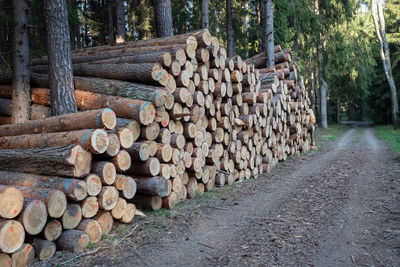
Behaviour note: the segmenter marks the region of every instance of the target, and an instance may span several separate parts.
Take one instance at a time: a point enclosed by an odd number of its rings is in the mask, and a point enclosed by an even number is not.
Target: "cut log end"
[[[42,201],[38,200],[32,200],[27,203],[24,208],[22,215],[22,221],[25,230],[28,234],[33,235],[39,234],[43,229],[45,227],[47,220],[47,212],[45,204]]]
[[[0,198],[0,216],[3,218],[9,219],[14,218],[19,214],[22,209],[24,201],[24,199],[23,195],[19,189],[13,187],[5,186],[5,187],[1,189]]]
[[[116,125],[116,116],[113,110],[109,109],[110,108],[106,108],[102,110],[101,114],[99,114],[99,116],[101,115],[101,120],[103,125],[108,129],[114,129]]]
[[[91,149],[93,153],[100,154],[104,153],[107,149],[109,144],[109,140],[107,132],[104,132],[106,131],[100,129],[96,129],[93,133],[91,139]],[[82,140],[82,144],[83,142],[85,140]]]
[[[62,218],[62,222],[64,230],[65,229],[72,229],[76,228],[79,224],[82,218],[82,214],[81,207],[77,204],[69,204]]]
[[[0,249],[5,253],[12,253],[19,249],[22,245],[24,241],[25,237],[25,231],[23,225],[17,221],[11,220],[5,220],[0,223]]]
[[[62,232],[62,225],[60,221],[56,220],[51,220],[53,221],[49,221],[46,225],[43,232],[46,239],[50,241],[54,241],[57,239],[58,239]]]
[[[87,246],[89,242],[89,238],[88,234],[84,233],[83,231],[77,230],[67,230],[66,232],[65,230],[57,241],[57,247],[62,250],[65,250],[73,252],[80,252],[84,250]]]
[[[145,102],[147,103],[142,104],[140,108],[139,115],[140,124],[141,123],[144,125],[148,125],[152,123],[154,121],[155,117],[155,109],[154,105],[150,102]]]

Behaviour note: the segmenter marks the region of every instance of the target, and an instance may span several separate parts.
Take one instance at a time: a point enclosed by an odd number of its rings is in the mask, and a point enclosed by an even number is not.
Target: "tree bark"
[[[397,128],[399,123],[398,113],[399,113],[398,107],[398,103],[396,87],[393,77],[391,64],[390,57],[390,53],[388,43],[386,37],[385,21],[383,11],[383,7],[384,3],[380,0],[372,0],[371,5],[371,11],[374,23],[376,33],[378,40],[380,44],[380,55],[384,68],[385,75],[388,81],[391,93],[391,107],[392,119],[394,127]]]
[[[265,35],[264,40],[268,59],[268,63],[266,67],[270,67],[270,68],[275,66],[274,57],[274,30],[273,17],[274,15],[273,0],[266,0],[265,7],[266,8],[265,12],[266,16],[265,23]]]
[[[12,110],[13,123],[23,122],[29,120],[30,92],[29,58],[29,40],[28,33],[29,29],[28,22],[28,15],[29,9],[27,0],[17,0],[13,1],[13,27],[14,28],[13,35],[13,75],[12,84],[13,88],[12,103],[13,101]]]
[[[122,0],[116,0],[116,17],[117,27],[116,43],[124,43],[125,41],[125,21],[124,2],[126,1]]]
[[[51,92],[52,112],[53,115],[59,115],[77,112],[76,101],[74,92],[72,68],[71,57],[70,38],[66,0],[45,0],[44,7],[45,7],[46,23],[46,28],[48,33],[47,44],[49,59],[48,72],[49,70],[49,80]]]
[[[114,41],[114,33],[113,16],[113,0],[108,0],[107,3],[107,14],[108,38],[108,44],[112,44]]]
[[[0,150],[0,165],[2,170],[24,172],[45,175],[51,175],[75,177],[82,177],[86,175],[90,172],[91,158],[91,153],[84,151],[78,144],[65,147],[56,147],[40,149],[22,149]]]
[[[226,15],[227,35],[227,57],[230,58],[235,56],[235,40],[233,24],[233,4],[232,0],[226,0]]]
[[[201,28],[204,29],[209,29],[209,0],[202,0],[201,9]]]
[[[14,136],[28,134],[30,134],[60,132],[70,131],[91,128],[95,129],[98,128],[114,129],[116,125],[116,117],[114,112],[108,108],[88,111],[58,116],[16,124],[0,126],[0,136]]]
[[[56,251],[56,247],[55,243],[48,240],[39,239],[35,238],[33,242],[33,247],[34,245],[36,257],[40,259],[41,261],[46,260],[52,258]]]
[[[173,36],[173,27],[172,18],[171,5],[171,1],[169,0],[158,0],[154,10],[155,12],[155,23],[156,33],[157,37],[164,37]]]
[[[57,248],[73,252],[80,252],[84,250],[87,246],[89,242],[89,236],[85,233],[81,231],[77,230],[68,230],[63,232],[57,241]]]

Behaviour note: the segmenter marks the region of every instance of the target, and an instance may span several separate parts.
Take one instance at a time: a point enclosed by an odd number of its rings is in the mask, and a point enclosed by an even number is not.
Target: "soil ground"
[[[68,265],[87,266],[249,266],[400,266],[400,178],[398,165],[387,145],[376,138],[373,128],[352,126],[345,130],[341,137],[315,151],[279,164],[268,174],[229,187],[225,187],[178,205],[177,210],[150,212],[146,218],[135,219],[134,225],[127,227],[120,225],[113,235],[103,242],[95,252],[68,262]],[[60,266],[75,255],[66,253],[60,253],[47,264]]]

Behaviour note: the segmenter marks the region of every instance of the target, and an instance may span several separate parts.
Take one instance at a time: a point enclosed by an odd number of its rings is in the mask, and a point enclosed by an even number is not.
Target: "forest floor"
[[[175,210],[150,212],[146,218],[137,218],[131,227],[119,226],[110,237],[97,247],[93,247],[88,254],[67,263],[73,266],[218,266],[224,265],[240,266],[400,266],[400,180],[399,167],[388,145],[376,137],[374,128],[353,126],[334,132],[339,138],[325,140],[317,151],[311,152],[279,164],[267,175],[213,191],[179,205]],[[47,265],[62,265],[75,255],[68,253],[59,253]]]

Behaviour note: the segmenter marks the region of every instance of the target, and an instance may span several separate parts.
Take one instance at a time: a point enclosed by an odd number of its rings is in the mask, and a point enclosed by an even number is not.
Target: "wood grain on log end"
[[[0,215],[2,218],[11,219],[16,217],[21,211],[23,207],[24,202],[24,198],[23,195],[19,189],[9,186],[2,186],[0,189]]]
[[[1,220],[0,223],[0,248],[2,252],[7,253],[12,253],[18,250],[22,245],[24,241],[25,237],[25,231],[23,225],[17,221],[13,220]]]
[[[23,222],[22,223],[26,232],[31,235],[35,235],[40,233],[42,231],[46,224],[47,220],[47,212],[45,204],[42,201],[38,200],[32,200],[25,203],[23,211],[21,216],[19,220]]]
[[[62,225],[60,221],[56,220],[48,221],[43,231],[44,237],[47,239],[45,240],[53,241],[57,240],[61,234],[62,232]]]
[[[82,252],[87,246],[89,242],[89,238],[88,234],[84,233],[83,231],[77,230],[68,230],[63,232],[59,238],[56,243],[58,249],[63,250],[74,252]]]

